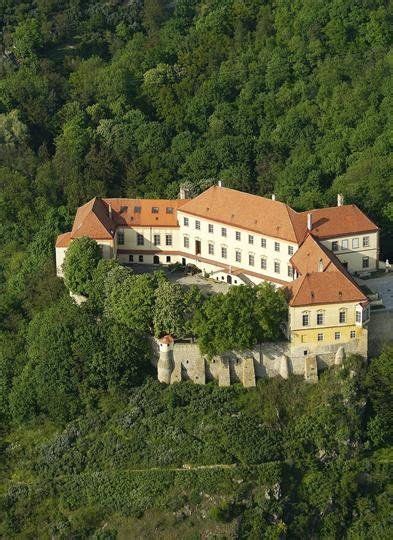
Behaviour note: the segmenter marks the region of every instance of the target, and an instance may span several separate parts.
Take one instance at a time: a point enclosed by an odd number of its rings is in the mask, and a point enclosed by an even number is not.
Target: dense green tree
[[[74,293],[84,295],[88,295],[94,271],[96,268],[101,257],[100,249],[96,241],[86,237],[82,237],[74,239],[67,250],[63,265],[64,273],[64,282],[68,289]]]

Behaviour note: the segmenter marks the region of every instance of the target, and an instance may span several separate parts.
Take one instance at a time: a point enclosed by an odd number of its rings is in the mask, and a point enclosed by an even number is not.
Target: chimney
[[[274,202],[276,199],[276,197],[274,193],[271,195],[271,198]]]
[[[110,203],[108,205],[108,214],[111,219],[112,219],[112,207]]]
[[[323,262],[322,258],[319,259],[318,268],[318,272],[323,272]]]
[[[310,232],[312,229],[312,215],[313,214],[309,213],[307,215],[307,228]]]
[[[189,198],[189,190],[183,185],[181,185],[179,189],[179,199],[180,199],[184,200]]]
[[[338,208],[339,206],[343,206],[344,204],[344,197],[342,193],[339,193],[337,196],[337,204]]]
[[[222,187],[222,180],[218,180],[218,187]]]

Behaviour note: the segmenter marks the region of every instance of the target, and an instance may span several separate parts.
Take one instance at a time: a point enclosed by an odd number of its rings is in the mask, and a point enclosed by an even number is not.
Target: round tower
[[[174,341],[173,337],[169,335],[164,335],[159,341],[159,359],[157,365],[157,370],[158,380],[163,383],[170,384],[171,374],[173,370],[173,349]]]

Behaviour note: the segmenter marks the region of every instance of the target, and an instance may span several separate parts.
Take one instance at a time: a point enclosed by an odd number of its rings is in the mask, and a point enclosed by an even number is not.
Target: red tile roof
[[[182,206],[181,211],[190,214],[212,220],[243,229],[297,243],[301,241],[304,235],[303,224],[296,221],[296,213],[284,203],[255,195],[217,186],[213,186],[193,199],[188,201]]]
[[[179,200],[163,199],[131,199],[119,198],[111,199],[103,199],[107,205],[111,205],[113,212],[113,219],[117,225],[129,227],[131,226],[174,227],[178,227],[177,210],[188,201],[184,199]],[[155,213],[152,212],[154,207]]]
[[[336,256],[309,234],[297,252],[292,256],[290,261],[300,275],[297,279],[287,285],[290,295],[290,303],[292,307],[333,303],[360,302],[367,302],[367,299],[352,277],[342,265]]]
[[[64,247],[68,247],[70,243],[71,239],[71,232],[65,232],[67,233],[60,234],[57,238],[56,243],[56,247],[60,247],[58,248]]]
[[[85,236],[96,239],[112,239],[115,232],[115,224],[109,215],[109,209],[107,204],[100,198],[95,198],[84,205],[78,208],[71,233],[71,237],[74,238]]]

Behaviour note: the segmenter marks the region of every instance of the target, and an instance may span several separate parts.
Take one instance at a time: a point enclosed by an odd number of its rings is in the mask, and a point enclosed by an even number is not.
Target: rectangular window
[[[335,332],[335,340],[340,340],[341,336],[340,332]]]
[[[318,341],[323,341],[323,335],[322,333],[318,333],[317,338]]]
[[[184,227],[185,226],[189,226],[189,219],[188,217],[184,217],[183,220]]]
[[[157,207],[152,207],[152,213],[154,214],[158,214],[159,212],[159,208]]]
[[[280,273],[280,262],[276,261],[274,263],[274,272],[276,273]]]
[[[362,258],[362,268],[366,269],[369,268],[369,257],[367,256]]]
[[[369,236],[365,236],[364,238],[363,236],[363,247],[369,247]]]
[[[189,237],[187,237],[185,236],[183,240],[184,240],[183,244],[185,248],[189,248],[190,243],[189,242]]]
[[[347,249],[348,249],[348,240],[342,240],[341,243],[341,248],[342,250]]]
[[[293,277],[293,270],[292,266],[288,265],[288,277]]]
[[[317,325],[322,325],[324,321],[323,322],[324,317],[323,319],[323,313],[318,313],[317,316]]]
[[[361,323],[362,321],[362,315],[360,311],[356,311],[356,321],[357,323]]]
[[[137,234],[137,245],[144,245],[144,238],[142,234],[138,233]]]
[[[171,256],[166,256],[166,262],[169,263],[171,262]]]
[[[134,260],[134,256],[132,254],[130,255],[129,256],[129,262],[131,262],[131,264]]]
[[[359,238],[353,238],[352,241],[352,248],[355,249],[359,248]]]
[[[166,234],[166,246],[172,246],[172,235],[170,234]]]
[[[117,241],[118,245],[124,245],[124,232],[122,231],[118,231],[117,234]]]
[[[159,246],[160,244],[160,234],[155,234],[153,238],[154,244],[155,246]]]
[[[235,259],[236,257],[236,262],[241,262],[241,252],[238,250],[236,250],[236,254]]]
[[[143,255],[139,255],[139,262],[143,262],[144,258],[143,260]]]
[[[338,241],[333,241],[332,244],[332,251],[338,251]]]
[[[261,261],[260,259],[261,265],[261,269],[262,269],[266,270],[267,266],[267,261],[266,257],[261,257]]]
[[[173,214],[173,209],[174,211],[173,207],[166,207],[166,213],[169,214]]]
[[[238,231],[236,231],[235,236],[236,236],[236,240],[239,241],[241,240],[241,233]]]
[[[350,338],[353,339],[356,337],[356,333],[353,329],[350,333]]]
[[[279,242],[275,242],[274,245],[274,250],[277,252],[281,251],[280,250],[280,244]]]
[[[339,313],[339,322],[341,323],[345,323],[346,321],[346,312],[345,310],[341,310]]]
[[[209,233],[213,233],[214,232],[214,228],[213,224],[208,224],[208,231]]]
[[[210,243],[208,245],[208,252],[210,255],[214,255],[214,244]]]
[[[135,206],[134,209],[134,213],[141,213],[141,206]]]
[[[302,325],[305,326],[309,326],[309,315],[306,313],[302,315]]]
[[[200,230],[200,222],[199,220],[195,220],[195,229]]]
[[[266,240],[265,238],[261,238],[261,246],[262,248],[266,248]]]
[[[288,253],[289,255],[293,255],[294,251],[294,250],[293,246],[288,246]]]
[[[252,235],[248,235],[248,243],[252,245],[254,242],[254,236]]]
[[[227,248],[224,246],[222,246],[221,249],[221,257],[225,259],[227,258]]]
[[[254,254],[249,254],[249,264],[250,266],[254,266],[255,262],[255,259]]]
[[[226,237],[227,235],[227,229],[224,227],[221,228],[221,233],[222,237]]]

